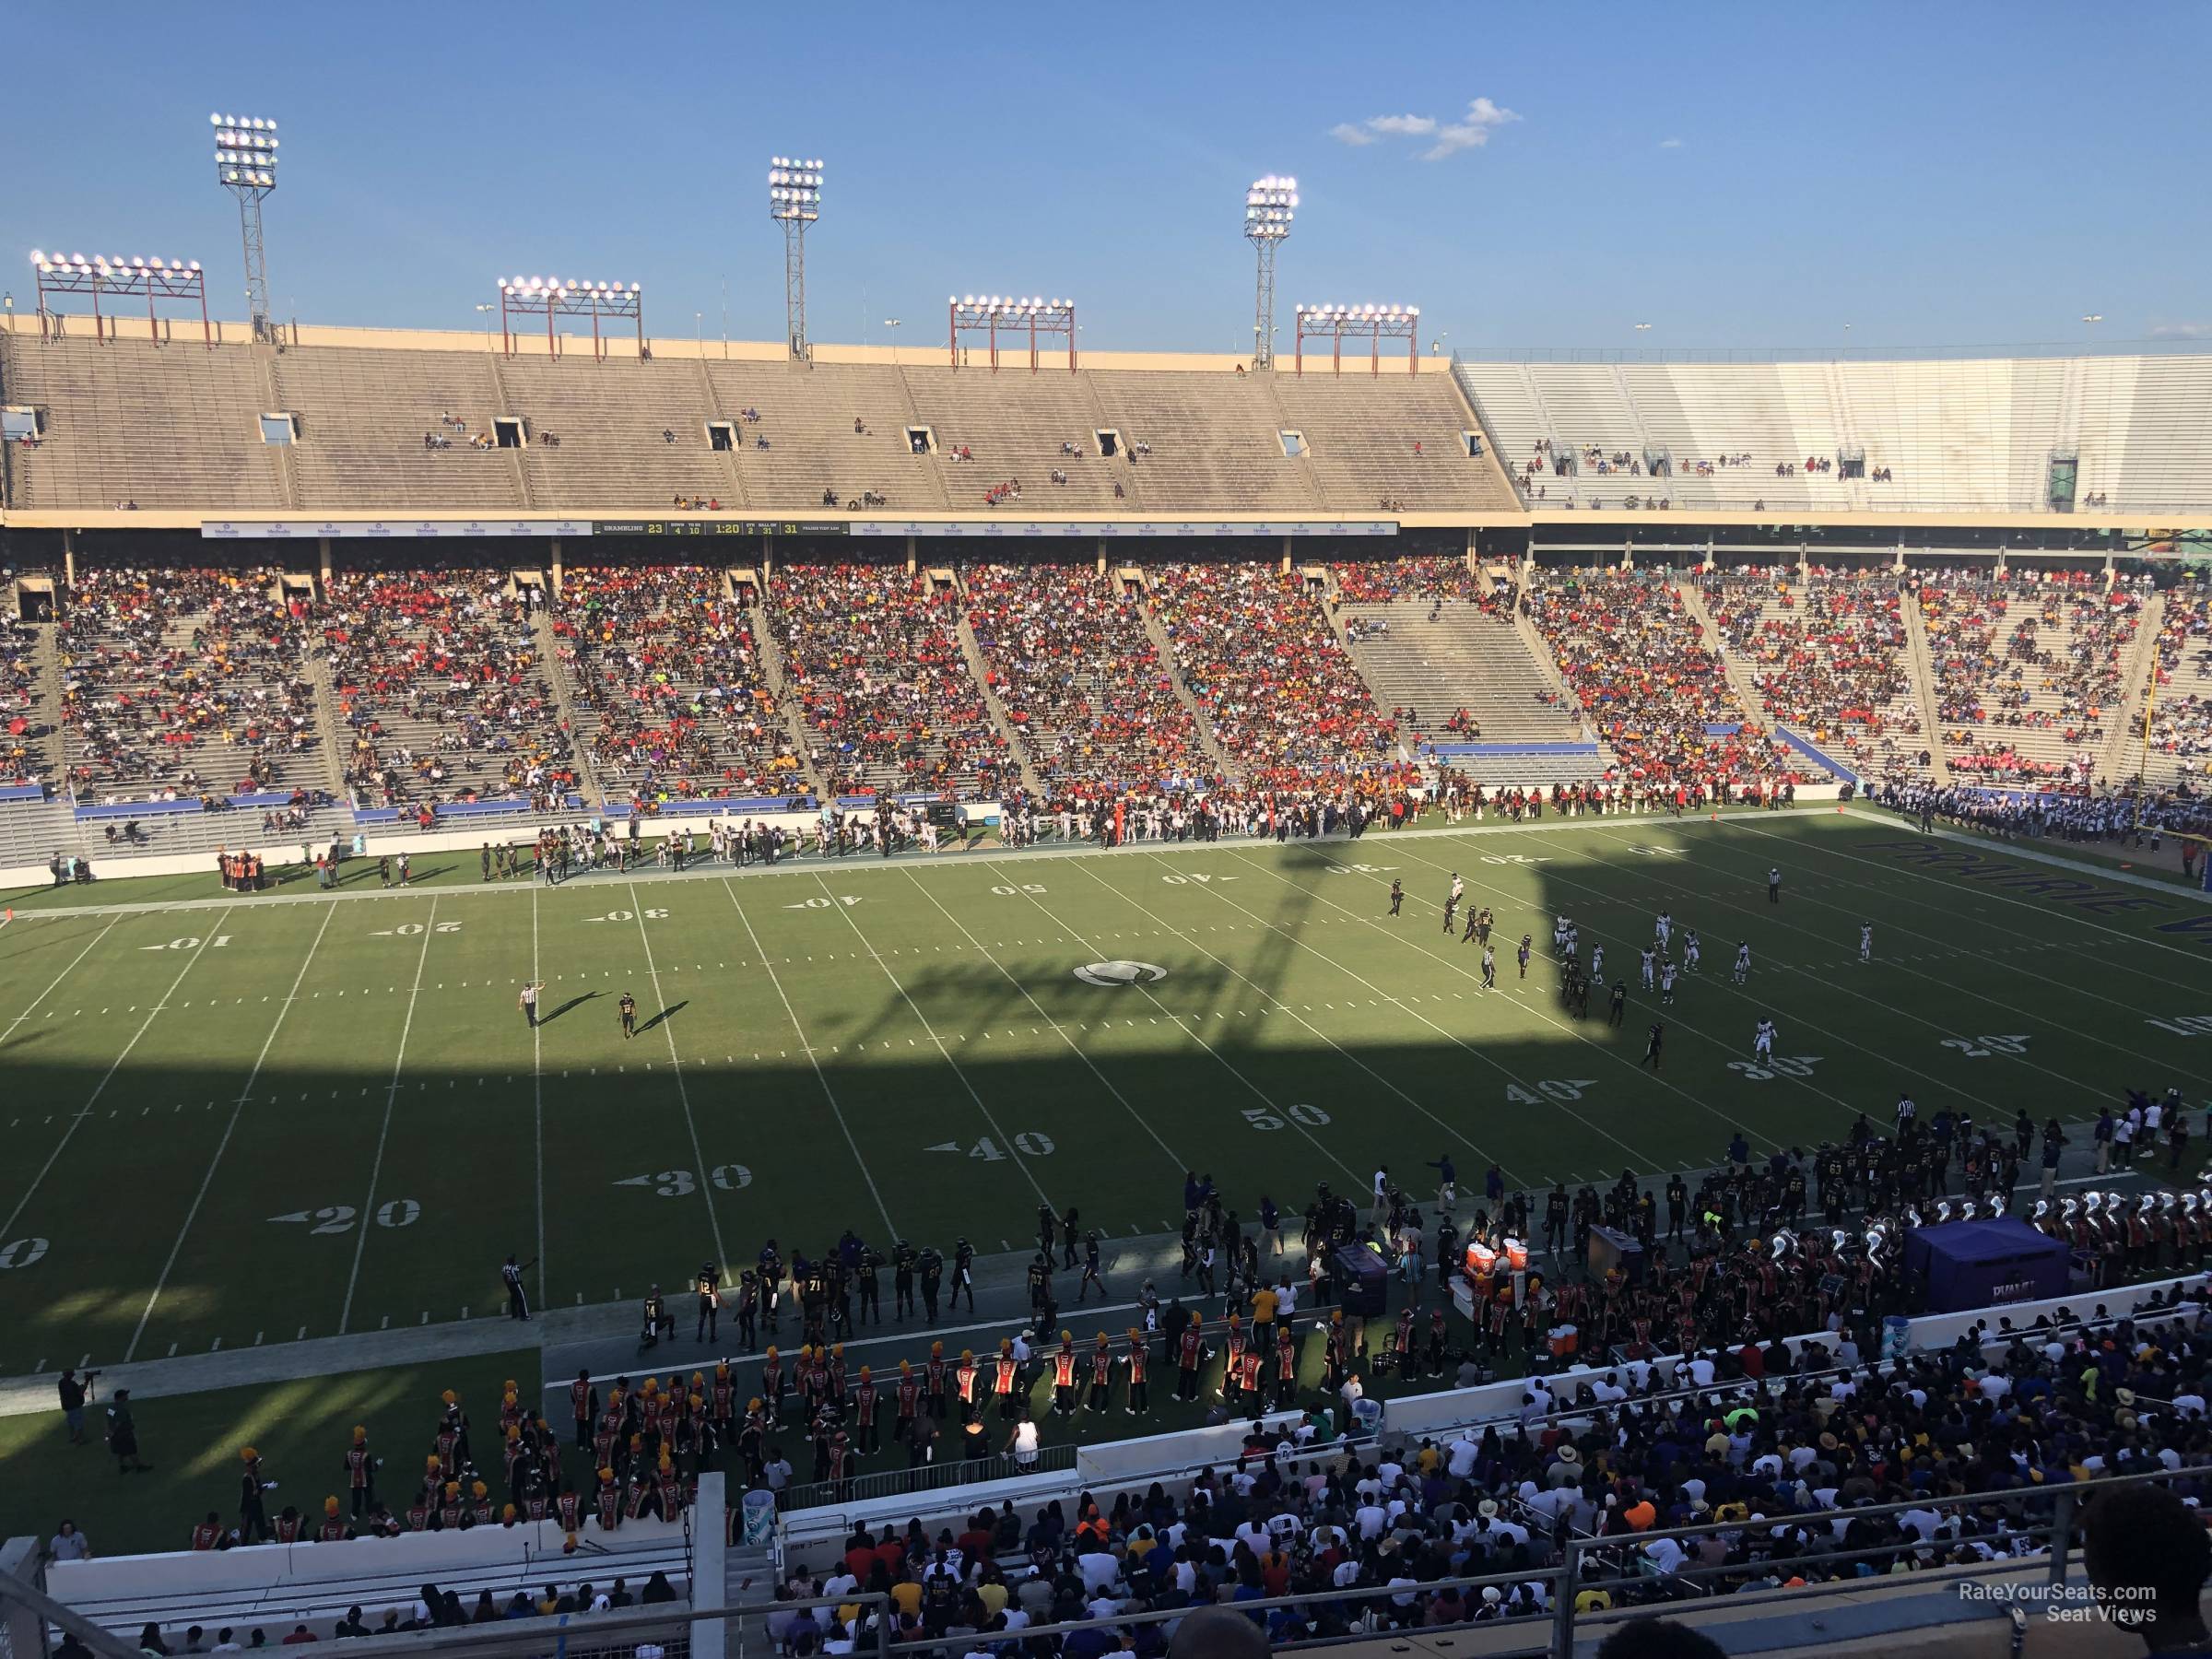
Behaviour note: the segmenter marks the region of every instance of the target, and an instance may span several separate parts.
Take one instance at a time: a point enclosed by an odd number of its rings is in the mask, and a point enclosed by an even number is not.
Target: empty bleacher
[[[34,406],[41,417],[41,442],[10,448],[11,504],[18,507],[278,508],[285,499],[274,453],[261,445],[258,420],[264,403],[257,368],[249,348],[123,340],[102,345],[85,336],[46,341],[22,335],[0,335],[0,404]]]
[[[693,362],[614,359],[596,362],[586,353],[573,353],[559,359],[523,357],[500,361],[496,373],[511,406],[497,412],[524,418],[528,443],[521,452],[533,505],[558,510],[669,508],[677,497],[714,499],[734,509],[725,458],[711,449],[706,424],[712,415],[705,384]]]
[[[1333,374],[1312,371],[1301,377],[1277,373],[1274,385],[1286,427],[1303,434],[1313,480],[1331,507],[1343,512],[1378,511],[1384,501],[1413,511],[1454,508],[1511,509],[1516,502],[1493,456],[1470,456],[1464,435],[1475,428],[1468,410],[1446,373]]]
[[[512,453],[471,448],[470,436],[490,436],[494,418],[504,414],[488,354],[298,347],[273,359],[274,382],[286,408],[299,417],[300,438],[292,453],[304,506],[334,510],[390,511],[448,509],[512,512],[525,504]],[[425,435],[445,439],[451,447],[427,449]],[[460,427],[440,424],[448,416]]]
[[[933,429],[944,487],[954,507],[980,506],[984,492],[1011,479],[1021,481],[1023,511],[1039,512],[1126,512],[1136,510],[1127,492],[1133,465],[1125,453],[1102,457],[1098,432],[1111,428],[1101,418],[1091,378],[1048,367],[1034,375],[1025,367],[993,373],[986,368],[911,367],[902,371],[918,421]],[[1051,481],[1054,471],[1065,474],[1065,484]]]
[[[1510,617],[1466,601],[1403,599],[1378,604],[1358,603],[1344,606],[1351,657],[1382,708],[1418,712],[1418,719],[1401,728],[1409,741],[1559,742],[1579,741],[1583,735],[1580,710],[1563,705],[1541,665],[1533,657]],[[1448,724],[1463,710],[1470,716],[1472,731],[1448,730]]]
[[[1312,512],[1323,500],[1306,463],[1287,458],[1279,434],[1284,424],[1265,377],[1158,371],[1114,371],[1094,374],[1105,424],[1115,428],[1132,443],[1148,443],[1150,452],[1135,460],[1136,477],[1149,511]],[[1350,510],[1371,512],[1373,491]]]
[[[712,360],[706,365],[719,416],[735,422],[735,458],[748,506],[818,515],[877,490],[892,512],[942,510],[946,501],[935,458],[914,453],[905,435],[914,417],[903,379],[896,369],[828,363],[802,366],[768,362]]]

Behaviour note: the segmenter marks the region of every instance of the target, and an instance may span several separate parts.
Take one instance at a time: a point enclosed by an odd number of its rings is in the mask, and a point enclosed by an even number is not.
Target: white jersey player
[[[1862,962],[1871,961],[1873,947],[1873,924],[1869,922],[1864,922],[1860,926],[1859,959]]]
[[[1640,950],[1641,977],[1642,987],[1647,993],[1653,988],[1654,982],[1655,950],[1649,948]]]
[[[1733,976],[1735,983],[1742,984],[1747,981],[1751,969],[1751,950],[1747,941],[1739,944],[1735,959]]]
[[[1464,879],[1456,873],[1453,874],[1449,892],[1449,903],[1452,908],[1456,909],[1464,896],[1465,887]]]
[[[1654,935],[1656,943],[1661,950],[1665,950],[1670,942],[1673,924],[1671,913],[1665,910],[1657,914],[1654,924]]]
[[[1661,1000],[1663,1005],[1671,1005],[1677,978],[1677,969],[1670,959],[1661,963]]]
[[[1684,951],[1684,971],[1694,973],[1699,971],[1700,949],[1699,939],[1695,930],[1686,931]]]
[[[1754,1039],[1754,1052],[1757,1058],[1768,1058],[1771,1056],[1776,1032],[1773,1021],[1770,1018],[1762,1018],[1757,1025]]]
[[[1594,983],[1603,978],[1604,947],[1601,944],[1594,945],[1593,955],[1591,959],[1590,975]]]

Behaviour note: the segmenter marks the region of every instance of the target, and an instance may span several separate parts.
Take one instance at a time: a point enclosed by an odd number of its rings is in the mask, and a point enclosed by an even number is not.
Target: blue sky
[[[1296,173],[1303,202],[1280,263],[1278,321],[1297,300],[1419,303],[1425,336],[1454,346],[1912,347],[2212,334],[2212,206],[2201,75],[2212,50],[2212,6],[2150,2],[2103,15],[2053,4],[1575,6],[955,7],[919,6],[230,6],[215,18],[127,1],[100,7],[17,6],[8,17],[11,159],[0,201],[0,283],[27,309],[31,247],[201,259],[223,315],[243,315],[235,212],[213,181],[209,112],[276,116],[286,161],[266,222],[275,310],[309,322],[469,328],[503,272],[641,282],[655,334],[723,333],[734,338],[776,338],[782,308],[781,235],[765,215],[765,159],[780,150],[826,159],[825,210],[809,239],[810,330],[818,341],[881,340],[942,347],[946,294],[986,289],[1074,295],[1088,348],[1249,348],[1253,259],[1239,232],[1243,187],[1260,173]]]

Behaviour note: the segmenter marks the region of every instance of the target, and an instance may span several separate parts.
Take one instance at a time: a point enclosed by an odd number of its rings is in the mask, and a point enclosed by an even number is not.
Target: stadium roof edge
[[[1944,529],[2050,531],[2057,526],[2092,535],[2115,531],[2130,538],[2150,539],[2183,533],[2212,532],[2212,512],[2164,514],[2152,521],[2139,512],[2068,514],[1961,512],[1814,512],[1800,509],[1765,512],[1705,510],[1658,514],[1640,510],[1414,512],[1355,518],[1323,512],[1300,515],[1302,525],[1393,524],[1400,529],[1586,529],[1584,541],[1602,546],[1624,545],[1627,529],[1644,531],[1680,526],[1683,546],[1698,543],[1708,527],[1864,527],[1891,532],[1876,546],[1901,545],[1908,553]],[[639,522],[639,508],[574,508],[556,514],[532,509],[493,513],[449,509],[236,513],[218,509],[0,509],[0,527],[20,530],[198,530],[210,524],[241,527],[265,523],[296,527],[288,538],[304,543],[315,537],[296,528],[303,524],[544,524],[547,536],[561,535],[560,525]],[[1282,512],[1125,514],[1092,513],[1010,515],[1006,524],[1080,524],[1110,521],[1137,534],[1150,527],[1165,537],[1204,537],[1211,525],[1285,524]],[[685,523],[742,523],[791,515],[738,511],[682,513]],[[898,522],[919,524],[974,524],[973,512],[937,511],[897,514]],[[1011,546],[1053,546],[1051,536],[1007,535]],[[753,538],[733,537],[743,547]]]

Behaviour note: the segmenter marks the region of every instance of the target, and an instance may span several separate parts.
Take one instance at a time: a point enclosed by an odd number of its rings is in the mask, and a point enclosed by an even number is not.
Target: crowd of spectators
[[[2212,590],[2198,581],[2167,594],[2162,625],[2155,645],[2148,750],[2153,764],[2162,759],[2164,774],[2202,782],[2212,771],[2212,690],[2206,684],[2212,677]]]
[[[1146,627],[1141,595],[1115,591],[1112,581],[1088,566],[981,564],[961,571],[969,620],[990,682],[1044,788],[1053,796],[1080,799],[1157,793],[1164,784],[1210,782],[1210,770],[1194,718],[1180,699]]]
[[[1721,781],[1806,781],[1806,765],[1747,719],[1729,690],[1724,668],[1666,571],[1604,570],[1537,571],[1525,593],[1529,615],[1553,652],[1560,674],[1633,782],[1692,782],[1709,787]]]
[[[1153,606],[1168,635],[1181,680],[1206,711],[1221,746],[1255,787],[1297,788],[1369,770],[1397,766],[1394,727],[1379,709],[1312,595],[1299,578],[1261,564],[1171,563],[1151,570]]]
[[[764,795],[805,790],[803,772],[766,679],[747,607],[732,594],[724,572],[697,566],[646,565],[568,566],[554,626],[558,654],[582,704],[599,716],[588,746],[603,790],[629,792],[634,801]]]
[[[1332,603],[1336,606],[1387,603],[1402,600],[1447,600],[1472,603],[1495,613],[1508,605],[1487,575],[1470,569],[1466,558],[1459,555],[1418,556],[1366,560],[1335,560],[1329,565],[1337,583]]]
[[[932,591],[930,579],[894,564],[778,565],[771,579],[769,610],[791,691],[817,741],[813,759],[827,788],[836,796],[901,790],[997,792],[1012,771],[1006,745],[991,720],[984,695],[970,672],[958,636],[959,597],[952,590]]]
[[[43,783],[51,778],[52,759],[46,742],[51,734],[52,712],[44,709],[37,656],[37,630],[11,618],[0,624],[0,785],[23,786]]]
[[[1865,773],[1912,772],[1921,730],[1919,712],[1909,693],[1905,633],[1897,579],[1891,571],[1813,569],[1802,582],[1793,567],[1717,569],[1700,580],[1725,649],[1748,666],[1767,715],[1797,730],[1827,752],[1842,751]]]
[[[512,582],[507,571],[488,564],[405,572],[334,572],[326,585],[326,603],[317,619],[341,724],[352,736],[343,772],[358,806],[375,807],[411,806],[429,811],[444,800],[507,798],[550,806],[574,783],[573,747],[538,652],[530,609],[543,589]]]
[[[1921,581],[1919,595],[1935,675],[1947,765],[1983,779],[2076,790],[2088,789],[2120,688],[2123,659],[2141,618],[2141,590],[2124,582],[2107,590],[2102,571],[2029,570],[2000,577],[1989,572],[1944,572]]]
[[[308,602],[278,596],[279,572],[263,567],[147,569],[88,563],[79,568],[59,626],[57,647],[63,680],[61,714],[71,781],[82,800],[148,788],[214,800],[270,788],[280,780],[282,758],[309,749],[314,743],[313,695],[302,674]]]

